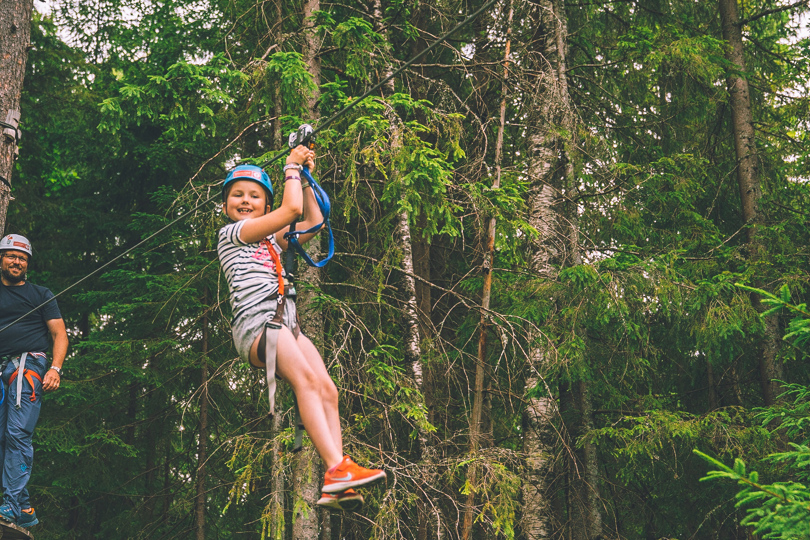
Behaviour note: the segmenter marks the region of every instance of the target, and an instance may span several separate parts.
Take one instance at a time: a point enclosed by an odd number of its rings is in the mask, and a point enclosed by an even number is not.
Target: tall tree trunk
[[[195,540],[205,540],[206,536],[205,520],[206,516],[206,471],[208,435],[208,409],[209,405],[208,386],[208,371],[209,333],[208,307],[209,297],[208,288],[206,287],[203,294],[203,307],[205,311],[202,318],[202,332],[200,382],[200,419],[199,424],[198,463],[196,479],[195,521]]]
[[[316,540],[319,536],[319,512],[315,511],[322,481],[321,468],[317,465],[318,459],[315,449],[312,445],[308,445],[295,455],[293,479],[292,484],[293,489],[294,511],[292,534],[293,540]]]
[[[282,106],[283,101],[281,93],[281,86],[280,82],[274,79],[273,88],[273,95],[275,120],[273,123],[273,142],[275,148],[282,148],[286,141],[283,140],[281,118],[283,113]],[[275,18],[273,42],[280,45],[282,41],[283,21],[283,0],[275,0],[272,6],[273,14]]]
[[[752,109],[748,83],[744,75],[746,71],[741,25],[739,20],[737,0],[719,0],[723,37],[727,41],[726,58],[736,69],[728,78],[727,83],[731,108],[733,132],[736,158],[738,186],[741,199],[743,221],[748,225],[747,234],[748,257],[755,261],[765,257],[765,248],[758,237],[758,227],[761,222],[759,204],[762,196]],[[781,339],[779,334],[778,321],[775,316],[765,317],[765,331],[758,360],[763,399],[769,405],[775,402],[780,389],[775,379],[783,379],[782,366],[776,361]],[[766,311],[759,295],[752,294],[752,303],[759,313]],[[760,288],[763,283],[754,283]]]
[[[588,384],[583,381],[574,381],[571,385],[561,390],[561,394],[567,393],[566,399],[561,398],[561,406],[564,418],[569,421],[567,425],[569,434],[566,451],[568,466],[567,474],[568,480],[568,521],[571,539],[590,540],[601,536],[602,523],[598,481],[598,466],[595,446],[586,442],[580,449],[576,447],[580,438],[593,428],[591,399]]]
[[[531,267],[536,274],[550,280],[556,279],[558,269],[581,264],[576,207],[563,194],[573,192],[576,187],[569,142],[559,133],[576,134],[575,118],[568,94],[566,65],[567,18],[561,0],[541,0],[535,4],[535,64],[540,75],[534,85],[537,92],[533,119],[534,132],[530,136],[530,162],[528,174],[531,181],[529,200],[530,222],[540,233],[534,244]],[[527,427],[524,437],[524,449],[526,453],[526,477],[523,489],[524,505],[522,529],[527,538],[550,538],[553,533],[550,526],[549,475],[553,452],[550,420],[558,413],[558,406],[552,396],[553,389],[543,383],[543,374],[548,373],[546,345],[539,335],[533,337],[525,386],[528,395],[537,396],[527,400],[524,422]],[[601,510],[599,502],[597,457],[594,446],[586,444],[581,450],[573,453],[569,468],[571,503],[574,499],[582,504],[569,504],[568,514],[573,525],[567,532],[575,540],[596,538],[601,535]],[[592,428],[592,415],[589,390],[586,381],[575,381],[572,385],[571,401],[576,411],[575,421],[565,427],[573,436],[580,436]],[[537,384],[546,385],[545,391],[536,391]],[[558,389],[562,395],[567,391],[564,387]]]
[[[271,493],[268,503],[270,517],[269,532],[269,538],[273,540],[281,540],[285,539],[286,523],[285,515],[286,501],[285,492],[287,479],[283,460],[281,458],[284,446],[278,435],[283,429],[282,393],[286,390],[282,387],[277,390],[277,396],[274,414],[272,420],[271,433],[274,435],[272,449],[273,454],[272,463]]]
[[[407,357],[407,361],[411,368],[411,374],[424,399],[428,421],[435,426],[439,412],[434,405],[433,394],[434,373],[430,363],[422,363],[422,355],[430,352],[424,347],[432,347],[433,341],[430,337],[434,335],[435,329],[432,322],[431,263],[431,243],[420,234],[410,237],[411,253],[413,264],[412,272],[421,279],[413,280],[417,317],[419,322],[418,333],[419,349]],[[418,521],[417,540],[441,539],[445,537],[438,499],[428,493],[418,504]],[[426,491],[434,491],[438,477],[437,465],[441,459],[439,448],[428,439],[428,434],[420,431],[419,438],[420,463],[425,480]],[[431,99],[427,86],[417,80],[411,83],[411,95],[423,99]],[[426,11],[424,6],[418,6],[411,22],[415,27],[420,28],[425,20]],[[420,36],[413,40],[410,56],[416,56],[428,45]],[[424,230],[427,226],[425,214],[420,214],[416,220],[416,230]],[[410,284],[406,283],[406,290],[410,290]]]
[[[4,233],[10,194],[11,180],[15,158],[18,153],[18,137],[19,131],[15,129],[18,125],[20,117],[20,103],[30,38],[33,4],[33,0],[1,0],[0,5],[0,120],[9,126],[0,126],[0,234]]]
[[[157,501],[155,485],[158,474],[157,458],[159,433],[158,423],[153,421],[154,414],[160,407],[160,399],[157,394],[157,390],[155,384],[149,384],[146,391],[147,405],[144,415],[146,422],[145,432],[137,438],[139,444],[144,444],[145,461],[144,468],[144,491],[146,495],[143,505],[144,518],[151,519],[155,510]]]
[[[551,492],[550,485],[554,460],[556,435],[552,420],[559,416],[558,405],[553,396],[553,389],[548,386],[543,377],[548,371],[548,345],[537,332],[531,331],[529,341],[530,345],[524,394],[527,396],[523,419],[524,475],[522,489],[522,508],[520,526],[523,536],[528,540],[543,540],[552,538],[551,515]],[[529,196],[529,222],[539,233],[533,245],[530,269],[535,274],[550,281],[556,279],[557,270],[554,264],[558,256],[556,232],[560,217],[555,210],[559,204],[559,192],[546,182],[551,179],[550,172],[554,170],[554,155],[546,145],[535,145],[527,176],[532,179],[532,186]]]
[[[486,360],[489,325],[489,311],[491,300],[492,272],[494,267],[495,240],[497,223],[495,216],[490,216],[487,225],[484,259],[481,270],[484,280],[482,289],[481,312],[474,390],[472,415],[470,423],[470,453],[474,456],[480,447],[483,428],[482,416],[485,403],[484,384],[487,368]],[[503,64],[504,68],[499,111],[499,121],[495,152],[495,175],[492,186],[492,191],[499,190],[501,182],[502,160],[507,97],[509,87],[507,83],[509,75],[509,60],[511,45],[513,6],[509,0],[508,7],[506,39]],[[474,517],[475,491],[471,488],[467,497],[462,528],[462,539],[467,540],[471,537]],[[473,487],[476,482],[476,468],[471,464],[468,480]]]
[[[410,226],[410,217],[407,211],[401,211],[397,217],[394,235],[402,257],[405,337],[404,357],[415,385],[426,401],[425,368],[422,357],[420,323],[418,308],[416,281],[413,277],[415,270],[412,232]],[[427,487],[423,492],[428,494],[417,501],[419,518],[418,531],[426,535],[424,540],[435,538],[439,540],[444,537],[444,527],[438,500],[429,493],[437,478],[436,449],[431,445],[428,432],[419,426],[417,433],[421,477]],[[386,107],[386,116],[389,121],[391,132],[391,147],[392,161],[396,162],[396,157],[402,150],[401,131],[402,125],[394,110]],[[372,0],[372,18],[375,31],[387,38],[387,30],[384,23],[382,7],[380,0]],[[395,83],[392,78],[383,88],[384,95],[392,95],[395,90]],[[389,176],[391,182],[398,181],[399,172],[392,167]],[[389,67],[384,75],[388,78],[392,73]]]
[[[295,457],[293,484],[294,490],[294,500],[299,501],[294,505],[293,540],[308,540],[318,538],[319,528],[329,530],[330,520],[330,511],[314,511],[322,482],[322,468],[313,447],[304,448]],[[312,307],[314,296],[322,283],[320,269],[300,263],[297,269],[300,273],[301,282],[309,285],[311,290],[299,291],[300,311],[300,321],[303,332],[311,339],[322,355],[324,325],[322,312]],[[320,86],[321,68],[318,54],[320,44],[318,36],[315,32],[311,18],[320,7],[319,0],[305,0],[303,7],[303,59],[316,86]],[[318,117],[317,102],[320,94],[316,91],[306,99],[310,122],[314,122]],[[306,246],[307,253],[315,260],[321,258],[320,235]]]
[[[286,507],[286,486],[287,476],[284,462],[281,458],[284,446],[278,435],[283,428],[283,402],[282,395],[286,391],[283,386],[277,388],[277,396],[270,429],[273,436],[272,453],[272,474],[270,484],[271,494],[268,502],[269,512],[271,516],[269,527],[269,537],[273,540],[281,540],[285,537],[286,527],[285,511]],[[281,148],[285,143],[282,131],[281,118],[283,113],[282,106],[281,84],[277,81],[273,83],[275,120],[272,127],[272,134],[275,148]],[[281,45],[283,29],[283,0],[275,0],[272,5],[273,21],[273,42]]]

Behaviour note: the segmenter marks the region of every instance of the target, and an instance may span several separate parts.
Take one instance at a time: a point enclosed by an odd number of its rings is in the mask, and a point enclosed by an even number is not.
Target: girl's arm
[[[296,230],[306,230],[323,222],[323,216],[314,195],[311,187],[303,189],[303,219],[296,224]],[[289,226],[282,231],[276,232],[276,240],[280,247],[284,250],[288,249],[288,244],[287,240],[283,238],[284,233],[289,232]],[[320,231],[298,236],[299,243],[303,245],[315,236]],[[313,172],[315,168],[314,157],[314,151],[309,159],[303,163]]]
[[[246,243],[258,242],[270,235],[281,231],[286,232],[293,221],[299,218],[304,209],[303,194],[300,180],[285,180],[282,204],[275,210],[270,211],[269,205],[265,215],[255,218],[246,220],[240,232],[241,240]],[[313,152],[304,146],[297,146],[286,159],[286,164],[295,163],[301,164],[307,162]],[[300,172],[288,168],[286,176],[300,177]]]

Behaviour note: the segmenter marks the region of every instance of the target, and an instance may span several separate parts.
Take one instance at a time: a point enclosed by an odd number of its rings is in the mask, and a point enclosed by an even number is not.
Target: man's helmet
[[[31,245],[28,239],[23,236],[15,234],[11,234],[3,237],[0,241],[0,251],[13,250],[21,251],[28,254],[29,257],[33,255]]]
[[[228,188],[232,183],[241,180],[247,180],[255,182],[262,186],[268,195],[267,204],[273,206],[274,194],[272,184],[268,175],[262,168],[254,165],[240,165],[229,172],[222,186],[222,195],[223,201],[227,198]]]

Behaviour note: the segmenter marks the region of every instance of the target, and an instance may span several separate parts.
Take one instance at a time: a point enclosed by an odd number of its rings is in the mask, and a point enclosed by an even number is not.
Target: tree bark
[[[568,484],[568,522],[570,537],[575,540],[588,540],[601,537],[602,521],[600,507],[598,479],[598,466],[594,445],[586,443],[580,448],[576,447],[579,439],[593,428],[591,400],[588,385],[583,381],[576,381],[560,392],[569,394],[566,399],[560,398],[564,404],[563,417],[569,421],[567,425],[570,436],[566,440],[566,453],[569,465],[567,470]]]
[[[274,435],[272,449],[273,454],[272,465],[271,493],[268,503],[270,519],[269,536],[272,540],[284,540],[286,527],[285,513],[286,499],[285,495],[286,483],[286,477],[284,464],[281,458],[283,451],[283,445],[278,436],[283,428],[282,418],[283,414],[281,394],[285,391],[281,387],[277,392],[277,396],[274,414],[272,421],[271,433]]]
[[[284,462],[281,457],[284,449],[283,444],[278,436],[283,428],[283,394],[287,391],[280,386],[277,390],[277,396],[270,429],[273,435],[272,454],[272,478],[270,482],[271,492],[268,503],[270,517],[269,524],[269,537],[273,540],[281,540],[285,537],[286,527],[286,521],[285,514],[287,497],[285,496],[286,490],[287,476]],[[275,148],[281,148],[285,143],[282,131],[281,118],[283,114],[281,88],[280,82],[275,81],[273,85],[275,120],[272,125],[272,135]],[[273,34],[273,41],[277,44],[282,43],[283,19],[283,0],[275,0],[272,5],[272,12],[274,17]]]
[[[746,71],[741,25],[738,12],[737,0],[719,0],[723,37],[728,44],[725,57],[735,68],[735,73],[730,74],[727,80],[731,108],[733,132],[737,169],[738,187],[741,200],[741,212],[744,223],[748,225],[747,236],[748,257],[753,261],[760,260],[765,256],[765,248],[759,238],[758,228],[762,220],[759,206],[762,195],[753,116],[748,83],[744,75]],[[783,369],[777,358],[781,338],[776,317],[772,315],[765,318],[765,331],[758,358],[763,399],[767,406],[774,403],[780,391],[780,385],[774,380],[783,378]],[[758,294],[751,294],[752,304],[759,313],[766,311]],[[755,282],[755,286],[762,288],[762,283]]]
[[[18,126],[20,115],[20,103],[30,38],[33,4],[33,0],[1,0],[0,5],[0,121],[13,127],[0,126],[0,235],[5,231],[5,224],[11,193],[11,180],[14,163],[18,150],[19,131],[14,129]]]
[[[527,171],[531,182],[529,198],[529,222],[540,232],[532,250],[531,269],[539,277],[556,280],[558,269],[581,264],[576,206],[565,195],[577,189],[569,142],[562,133],[567,133],[569,138],[576,132],[575,117],[569,98],[566,68],[567,17],[561,0],[540,0],[534,7],[535,24],[534,59],[540,77],[533,84],[536,94],[532,119],[533,131],[530,135],[530,163]],[[527,428],[524,437],[524,449],[526,453],[526,476],[523,488],[523,513],[521,528],[525,536],[532,539],[549,538],[555,534],[551,529],[549,483],[554,440],[551,419],[558,414],[558,405],[552,397],[554,390],[542,382],[544,374],[549,372],[546,345],[537,335],[532,338],[525,392],[534,397],[528,399],[524,419]],[[594,446],[586,444],[581,451],[573,452],[568,472],[572,497],[569,501],[568,513],[575,526],[569,527],[568,535],[575,540],[596,538],[601,535],[601,515],[599,502],[597,457]],[[576,410],[575,421],[566,426],[566,431],[579,437],[593,427],[589,391],[586,381],[574,381],[571,398]],[[546,385],[545,391],[536,391],[537,384]],[[571,504],[573,498],[581,504]]]
[[[273,86],[274,112],[275,120],[272,125],[272,132],[274,148],[282,148],[286,141],[283,140],[281,118],[283,113],[282,106],[283,101],[281,93],[281,85],[279,81],[274,81]],[[283,8],[282,4],[284,0],[275,0],[272,6],[273,14],[275,18],[273,41],[277,44],[282,43]]]
[[[292,540],[316,540],[319,536],[319,517],[315,503],[318,498],[322,481],[320,473],[320,468],[317,464],[318,458],[314,446],[308,445],[295,455],[295,467],[293,477],[293,483],[294,514],[292,532]]]
[[[487,352],[487,336],[489,329],[489,310],[491,302],[492,273],[494,266],[495,239],[497,223],[495,216],[490,216],[487,223],[484,252],[484,259],[481,271],[484,279],[482,288],[481,311],[474,390],[472,415],[470,423],[470,454],[475,455],[480,447],[483,428],[482,417],[485,399],[484,384],[487,368],[486,356]],[[508,4],[507,29],[503,64],[504,68],[499,111],[499,120],[495,151],[495,173],[492,187],[492,191],[499,190],[501,181],[502,159],[506,106],[509,87],[507,83],[511,42],[513,11],[511,0]],[[462,539],[467,540],[471,537],[474,514],[475,492],[470,489],[465,507],[462,531]],[[471,465],[468,480],[473,487],[476,481],[475,474],[475,467]]]
[[[329,528],[330,520],[330,512],[326,510],[317,511],[316,502],[319,496],[322,482],[322,469],[312,446],[305,448],[294,457],[294,477],[293,482],[296,502],[294,506],[293,540],[308,540],[317,538],[322,524]],[[300,272],[300,281],[309,285],[312,289],[299,291],[300,311],[299,315],[302,331],[311,339],[322,356],[324,323],[322,311],[312,308],[314,296],[321,285],[321,274],[319,269],[300,262],[296,270]],[[319,0],[306,0],[303,5],[303,59],[316,87],[320,86],[321,68],[318,54],[320,43],[312,24],[311,16],[320,8]],[[317,102],[320,95],[317,91],[307,97],[307,106],[311,123],[318,118]],[[306,245],[306,252],[315,260],[321,258],[320,235]]]
[[[208,435],[208,408],[209,404],[208,387],[208,373],[209,331],[208,308],[209,296],[207,286],[203,295],[203,307],[205,311],[201,320],[202,328],[201,361],[200,377],[201,378],[199,436],[198,449],[198,465],[196,479],[195,522],[195,540],[205,540],[206,536],[205,518],[206,502],[206,471]]]
[[[404,313],[405,336],[404,357],[415,385],[426,401],[425,367],[422,360],[420,321],[418,307],[416,281],[413,276],[415,270],[412,232],[410,226],[410,217],[407,211],[398,213],[394,235],[402,257],[403,277],[402,294],[405,306]],[[425,540],[432,538],[440,540],[444,537],[444,527],[439,505],[435,497],[428,494],[417,501],[419,519],[418,530],[422,534],[426,534]],[[429,434],[421,427],[417,429],[418,453],[423,482],[426,487],[425,492],[429,492],[437,479],[436,450],[430,443]],[[386,108],[386,114],[391,130],[390,149],[393,161],[402,150],[400,119],[392,109]],[[371,7],[374,30],[387,38],[387,31],[384,22],[381,0],[373,0]],[[395,90],[395,83],[392,78],[383,88],[384,95],[392,95]],[[392,167],[389,176],[391,182],[396,182],[399,173]],[[391,74],[390,64],[384,76],[388,78]]]

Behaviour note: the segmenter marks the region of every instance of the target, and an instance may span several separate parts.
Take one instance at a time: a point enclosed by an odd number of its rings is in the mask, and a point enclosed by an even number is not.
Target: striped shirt
[[[222,227],[219,232],[218,256],[230,290],[230,301],[234,321],[251,308],[278,294],[278,283],[277,272],[274,262],[266,248],[261,242],[245,243],[240,239],[240,231],[246,220],[242,220]],[[267,238],[279,255],[282,251],[276,242],[273,234]],[[288,294],[294,294],[294,291],[284,291]],[[282,270],[282,276],[286,278],[286,273]]]

